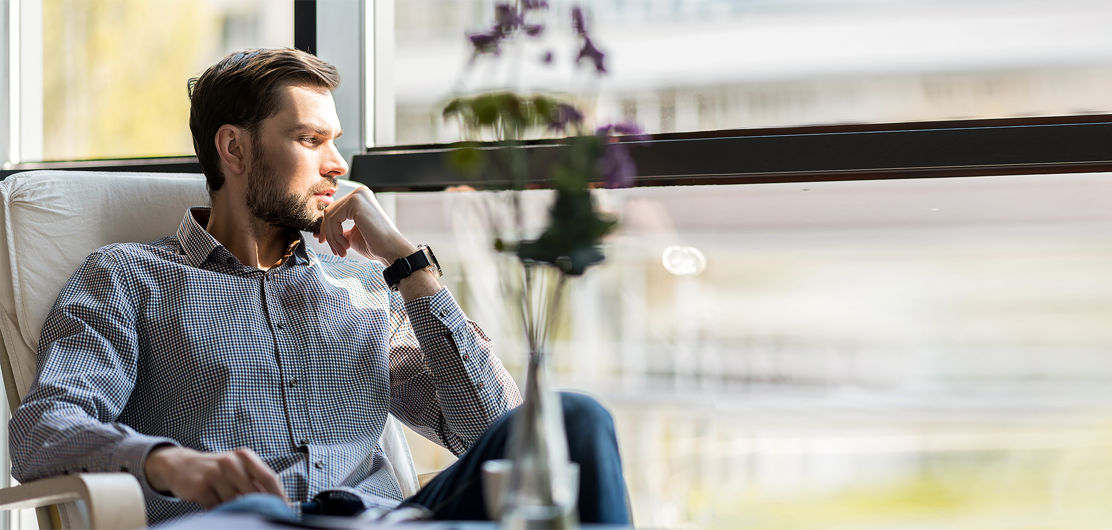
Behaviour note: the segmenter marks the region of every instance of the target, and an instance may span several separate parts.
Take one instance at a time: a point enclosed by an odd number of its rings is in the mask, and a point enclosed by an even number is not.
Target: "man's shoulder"
[[[131,242],[113,243],[103,246],[93,251],[89,256],[89,260],[102,260],[108,263],[122,263],[133,264],[137,262],[152,261],[180,261],[183,255],[181,245],[174,236],[168,236],[155,241],[144,243]]]

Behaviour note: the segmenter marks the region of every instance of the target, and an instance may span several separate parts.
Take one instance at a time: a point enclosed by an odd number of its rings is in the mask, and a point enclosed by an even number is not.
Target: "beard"
[[[248,188],[246,204],[252,215],[270,225],[302,231],[315,233],[320,230],[324,209],[328,206],[315,198],[315,194],[337,187],[337,180],[333,177],[329,177],[319,186],[300,194],[286,191],[277,185],[280,179],[277,171],[267,161],[261,150],[261,146],[252,141],[255,155],[248,176]]]

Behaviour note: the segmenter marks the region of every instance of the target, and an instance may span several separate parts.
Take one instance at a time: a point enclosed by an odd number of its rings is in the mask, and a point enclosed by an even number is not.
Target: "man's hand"
[[[417,248],[401,234],[382,208],[372,192],[363,185],[332,204],[325,210],[320,231],[317,235],[319,241],[328,243],[333,253],[343,257],[350,248],[369,258],[382,261],[388,265],[397,259],[416,252]],[[354,220],[354,226],[347,230],[343,230],[343,223],[349,220]]]
[[[398,259],[413,254],[418,248],[404,237],[383,210],[370,190],[361,186],[332,204],[325,210],[320,231],[317,235],[319,241],[328,243],[333,253],[342,257],[346,255],[348,249],[352,249],[369,258],[381,261],[388,266]],[[400,281],[399,291],[403,299],[408,301],[418,297],[431,296],[440,290],[441,286],[432,273],[419,271]],[[342,224],[348,220],[354,220],[354,227],[344,231]]]
[[[206,453],[174,446],[165,446],[151,451],[143,468],[148,482],[157,491],[167,491],[179,498],[199,504],[208,509],[245,494],[258,492],[278,495],[288,502],[288,498],[276,474],[251,449],[238,449],[234,451],[218,453]]]

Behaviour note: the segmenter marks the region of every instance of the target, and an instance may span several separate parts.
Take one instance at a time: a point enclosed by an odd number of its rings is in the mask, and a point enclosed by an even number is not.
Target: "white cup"
[[[498,459],[484,462],[482,466],[482,484],[486,511],[493,521],[499,518],[502,506],[502,500],[506,484],[510,480],[511,460],[507,459]],[[572,489],[571,494],[571,499],[574,503],[578,496],[579,474],[579,467],[578,463],[568,461],[567,470]]]

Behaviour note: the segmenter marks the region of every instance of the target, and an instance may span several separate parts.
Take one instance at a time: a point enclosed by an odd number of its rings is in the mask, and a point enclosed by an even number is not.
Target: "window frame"
[[[946,177],[1112,171],[1112,114],[856,125],[838,125],[660,134],[643,141],[626,141],[637,166],[636,186],[654,186]],[[355,157],[350,177],[377,190],[424,191],[465,184],[477,187],[497,187],[509,184],[503,178],[469,178],[450,169],[444,162],[444,155],[454,143],[373,148]],[[558,140],[530,142],[524,146],[531,164],[542,164],[564,145]],[[510,149],[489,143],[483,149]],[[538,179],[532,184],[544,186]]]

